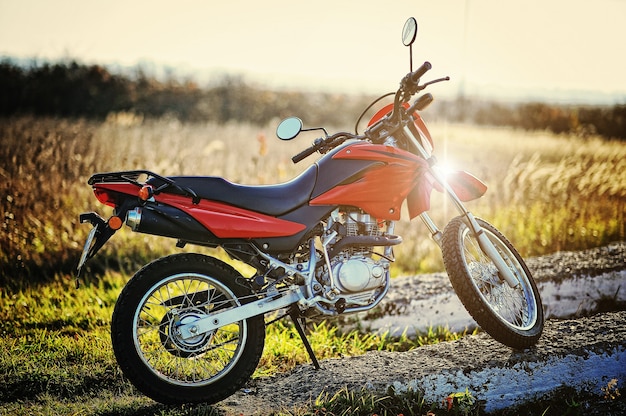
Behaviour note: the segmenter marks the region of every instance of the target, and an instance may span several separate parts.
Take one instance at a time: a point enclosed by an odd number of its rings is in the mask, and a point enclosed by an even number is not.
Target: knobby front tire
[[[215,403],[231,395],[243,386],[257,367],[263,350],[265,335],[264,319],[262,315],[237,322],[206,333],[186,339],[177,335],[176,326],[189,323],[207,316],[214,312],[233,308],[253,300],[252,292],[241,283],[242,277],[232,267],[214,258],[202,255],[184,253],[161,258],[143,267],[125,286],[116,303],[112,318],[112,343],[116,359],[124,374],[136,388],[149,397],[164,404],[176,404],[205,402]]]
[[[501,278],[495,265],[489,257],[482,251],[476,238],[463,217],[455,217],[444,229],[442,248],[444,264],[454,289],[467,310],[481,328],[502,344],[518,349],[523,349],[535,345],[542,333],[544,322],[543,307],[537,287],[524,261],[512,244],[493,226],[484,220],[475,218],[510,269],[517,280],[518,284],[512,288]]]

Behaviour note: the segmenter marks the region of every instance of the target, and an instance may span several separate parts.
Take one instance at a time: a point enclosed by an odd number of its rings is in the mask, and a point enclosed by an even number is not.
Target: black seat
[[[167,177],[181,187],[191,189],[201,198],[221,202],[273,216],[279,216],[309,202],[317,177],[317,165],[312,165],[297,177],[288,182],[274,185],[244,185],[232,183],[221,177],[183,176]],[[158,187],[163,183],[154,177],[147,182]],[[166,192],[176,192],[174,188],[167,188]]]

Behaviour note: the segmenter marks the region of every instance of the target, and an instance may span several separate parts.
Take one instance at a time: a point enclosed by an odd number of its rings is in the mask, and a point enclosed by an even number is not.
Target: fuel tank
[[[429,178],[427,162],[411,153],[389,146],[372,144],[360,141],[345,143],[332,150],[317,161],[317,179],[311,195],[310,202],[278,218],[285,221],[303,224],[306,228],[299,233],[289,236],[255,239],[254,242],[268,252],[290,252],[301,243],[306,234],[339,205],[358,207],[379,219],[396,220],[400,218],[402,202],[410,195],[409,206],[412,210],[412,217],[428,209],[430,204],[430,194],[433,188],[431,178]]]
[[[314,206],[321,205],[348,205],[358,207],[379,219],[392,220],[400,219],[401,207],[403,202],[411,192],[416,192],[423,195],[429,202],[433,179],[429,174],[429,166],[425,160],[409,152],[390,146],[375,144],[360,141],[345,144],[318,161],[319,169],[318,180],[315,186],[310,204]]]

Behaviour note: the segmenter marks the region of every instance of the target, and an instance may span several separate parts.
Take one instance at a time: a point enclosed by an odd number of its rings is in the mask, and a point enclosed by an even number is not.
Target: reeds
[[[488,191],[482,198],[467,204],[472,212],[492,223],[508,237],[523,256],[541,255],[563,250],[576,250],[595,247],[626,238],[626,143],[595,138],[586,139],[543,132],[532,133],[503,128],[482,128],[458,125],[452,126],[439,125],[433,128],[433,136],[443,138],[443,145],[435,150],[439,158],[458,168],[474,173],[488,184]],[[416,231],[416,224],[403,224],[401,231],[407,230],[402,236],[416,243],[404,244],[397,251],[402,269],[441,270],[439,251],[433,244],[425,244],[423,231]],[[435,194],[430,214],[442,225],[452,216],[458,214]],[[407,250],[409,255],[402,258],[400,250]]]
[[[145,120],[136,117],[116,116],[104,122],[24,117],[0,120],[0,204],[2,223],[0,238],[1,280],[8,281],[25,278],[36,279],[72,272],[89,228],[78,223],[79,213],[94,210],[107,217],[110,209],[96,202],[86,181],[94,172],[147,168],[164,175],[218,175],[239,183],[264,184],[286,181],[305,169],[314,157],[294,166],[289,158],[310,144],[316,133],[306,133],[289,143],[274,139],[275,122],[265,127],[246,125],[202,123],[186,124],[173,119]],[[626,146],[622,143],[541,133],[530,133],[508,129],[439,124],[431,127],[438,158],[446,163],[473,173],[485,181],[490,188],[484,197],[468,205],[473,212],[500,228],[524,255],[537,255],[563,250],[589,248],[625,238],[626,176]],[[91,263],[94,272],[110,266],[131,273],[145,262],[175,250],[174,241],[132,233],[123,228]],[[396,251],[395,274],[441,270],[440,254],[421,223],[402,220],[397,230],[405,239]],[[442,228],[455,213],[436,192],[433,196],[431,215]]]

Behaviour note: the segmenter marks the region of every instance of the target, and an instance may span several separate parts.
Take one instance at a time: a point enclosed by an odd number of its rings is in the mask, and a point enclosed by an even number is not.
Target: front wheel
[[[115,356],[125,376],[144,394],[161,403],[174,404],[206,402],[214,403],[229,396],[242,387],[255,370],[262,353],[265,336],[264,320],[262,315],[242,320],[209,332],[185,339],[179,336],[177,326],[208,317],[214,312],[234,308],[255,299],[252,291],[240,282],[244,280],[233,268],[214,258],[196,254],[178,254],[159,259],[142,268],[127,284],[117,300],[113,314],[111,336]]]
[[[492,225],[481,219],[475,218],[517,280],[517,285],[513,288],[501,277],[494,263],[482,250],[473,232],[462,217],[456,217],[446,226],[443,236],[442,250],[444,263],[453,287],[465,307],[482,329],[498,341],[513,348],[521,349],[530,347],[537,342],[542,332],[544,323],[543,309],[539,293],[531,274],[522,258],[510,242]]]

